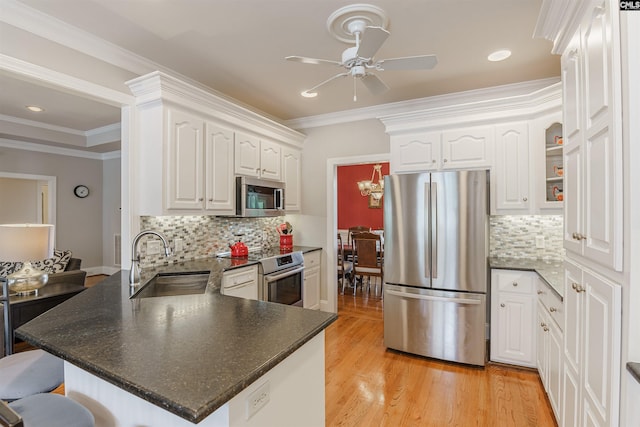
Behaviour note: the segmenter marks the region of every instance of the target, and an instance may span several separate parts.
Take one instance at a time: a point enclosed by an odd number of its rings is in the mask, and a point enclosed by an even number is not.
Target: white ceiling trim
[[[208,92],[212,92],[217,96],[227,100],[255,113],[262,115],[276,121],[282,120],[242,102],[173,70],[73,26],[14,0],[2,0],[3,8],[0,20],[14,26],[80,52],[141,76],[158,70]],[[0,64],[4,60],[0,56]]]
[[[39,144],[2,138],[0,138],[0,147],[15,149],[20,150],[53,154],[90,159],[99,160],[108,160],[121,157],[121,151],[117,151],[106,153],[94,153],[85,151]]]
[[[552,54],[562,54],[579,26],[582,13],[588,6],[588,1],[582,0],[543,0],[533,36],[546,39],[553,42]]]
[[[102,144],[114,142],[121,141],[121,127],[120,123],[116,123],[104,126],[97,128],[84,132],[87,139],[86,146],[91,147]]]
[[[68,134],[78,136],[85,137],[86,133],[83,131],[66,127],[44,123],[27,119],[24,119],[12,116],[2,115],[0,113],[0,121],[5,121],[17,124],[49,130]]]
[[[89,99],[118,107],[125,105],[133,105],[136,99],[131,95],[121,92],[81,79],[12,57],[5,54],[0,54],[0,70],[11,73],[12,77],[31,82],[36,82],[50,88],[58,90],[64,90],[70,93],[76,94],[84,98]]]
[[[521,96],[527,96],[559,83],[560,78],[550,78],[468,91],[454,93],[393,103],[314,116],[289,120],[284,122],[286,126],[299,130],[371,119],[378,119],[395,115],[404,115],[427,110],[431,110],[474,105]]]

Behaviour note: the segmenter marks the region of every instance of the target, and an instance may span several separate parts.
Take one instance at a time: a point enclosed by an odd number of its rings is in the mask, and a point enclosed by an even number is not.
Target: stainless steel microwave
[[[284,202],[285,192],[285,184],[280,182],[264,180],[248,177],[236,177],[236,216],[243,217],[259,217],[280,216],[285,214]]]

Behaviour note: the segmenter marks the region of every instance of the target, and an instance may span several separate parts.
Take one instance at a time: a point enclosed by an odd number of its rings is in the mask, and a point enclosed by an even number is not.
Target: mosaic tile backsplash
[[[183,250],[166,259],[164,253],[148,255],[146,241],[157,237],[143,237],[139,246],[141,265],[147,267],[180,262],[188,260],[212,257],[219,253],[230,251],[229,244],[237,241],[236,234],[243,234],[242,240],[250,249],[275,246],[279,245],[279,235],[275,227],[284,221],[282,217],[262,218],[240,218],[205,216],[142,216],[141,221],[141,230],[149,229],[161,232],[169,239],[172,250],[175,246],[174,240],[178,238],[183,240]]]
[[[528,258],[553,259],[560,259],[564,256],[563,239],[563,215],[539,215],[535,216],[490,216],[490,256],[495,257]],[[544,248],[536,248],[536,236],[544,236]]]

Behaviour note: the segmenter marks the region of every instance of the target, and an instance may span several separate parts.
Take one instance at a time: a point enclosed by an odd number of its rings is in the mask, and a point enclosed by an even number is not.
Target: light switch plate
[[[175,238],[177,239],[174,239],[174,253],[179,253],[183,251],[184,249],[184,243],[183,239],[179,238]]]
[[[147,254],[150,255],[160,254],[162,251],[162,247],[163,249],[162,243],[158,241],[148,241],[147,244]]]

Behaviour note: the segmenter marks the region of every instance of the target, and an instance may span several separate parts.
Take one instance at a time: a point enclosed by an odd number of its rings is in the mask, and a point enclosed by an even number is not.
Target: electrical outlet
[[[545,247],[545,240],[544,236],[536,236],[535,238],[535,242],[536,248],[540,249],[544,249]]]
[[[267,381],[261,385],[247,397],[247,402],[246,400],[247,408],[247,420],[249,419],[269,402],[270,398],[270,392],[269,381]]]
[[[184,243],[183,239],[179,238],[175,238],[177,239],[174,239],[174,253],[179,253],[183,251],[184,249]]]
[[[159,254],[163,251],[163,246],[161,242],[153,240],[154,241],[148,241],[146,245],[147,251],[147,255],[152,255]]]

